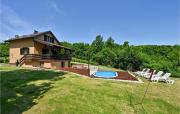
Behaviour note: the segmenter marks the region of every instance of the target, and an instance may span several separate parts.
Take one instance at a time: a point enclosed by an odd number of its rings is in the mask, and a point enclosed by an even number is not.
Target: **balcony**
[[[28,55],[24,55],[20,60],[20,62],[26,60],[71,60],[72,59],[71,55],[47,55],[33,54],[26,54]]]

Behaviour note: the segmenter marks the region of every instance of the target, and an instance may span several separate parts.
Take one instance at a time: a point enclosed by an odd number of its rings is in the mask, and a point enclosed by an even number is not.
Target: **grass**
[[[54,82],[57,80],[62,80],[65,73],[60,72],[48,71],[39,71],[24,69],[7,66],[4,66],[0,68],[1,72],[1,86],[1,112],[3,114],[20,114],[31,107],[31,106],[35,105],[37,100],[43,96],[49,89],[53,87]]]
[[[180,111],[180,95],[179,97],[180,89],[180,79],[174,78],[175,82],[174,84],[156,83],[151,83],[146,97],[142,105],[138,104],[141,100],[144,92],[148,83],[148,81],[144,79],[142,80],[146,83],[141,84],[133,83],[129,83],[116,81],[101,79],[94,79],[86,77],[75,75],[70,73],[66,73],[50,71],[36,71],[6,66],[7,67],[1,67],[1,96],[2,114],[8,114],[6,113],[17,114],[23,113],[26,114],[135,114],[141,114],[145,113],[150,114],[178,114]]]

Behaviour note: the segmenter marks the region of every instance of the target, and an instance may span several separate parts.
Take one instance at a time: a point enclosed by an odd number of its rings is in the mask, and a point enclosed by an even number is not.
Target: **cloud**
[[[0,27],[1,25],[0,41],[2,41],[6,39],[7,39],[7,37],[11,36],[12,38],[15,34],[19,34],[21,35],[25,33],[29,32],[33,30],[33,25],[23,19],[11,8],[3,4],[0,10],[1,20]]]
[[[50,1],[50,4],[51,6],[57,13],[62,15],[63,13],[63,12],[59,7],[56,2],[52,1]]]

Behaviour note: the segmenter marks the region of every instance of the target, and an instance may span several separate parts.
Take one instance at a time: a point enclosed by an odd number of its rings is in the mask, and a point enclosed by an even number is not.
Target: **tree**
[[[119,52],[117,56],[119,56],[116,58],[118,58],[116,62],[120,63],[119,64],[115,66],[117,67],[117,66],[122,69],[126,70],[127,69],[132,70],[136,70],[140,68],[143,64],[143,59],[142,61],[141,56],[140,58],[137,51],[136,51],[131,48],[126,48],[120,51]]]
[[[1,43],[0,44],[0,55],[1,57],[5,57],[9,56],[9,43],[5,42]]]
[[[94,60],[100,64],[100,65],[104,65],[113,66],[114,61],[116,57],[116,54],[113,52],[114,51],[109,48],[106,47],[102,49],[103,50],[99,52],[94,56]]]
[[[61,44],[59,45],[62,45],[66,47],[72,48],[73,47],[71,43],[64,41],[59,43]]]
[[[127,41],[125,41],[123,45],[123,47],[128,47],[129,46],[129,42]]]
[[[102,50],[103,46],[104,46],[103,37],[101,35],[97,35],[95,40],[92,42],[91,47],[93,48],[94,52],[95,53],[96,53]]]
[[[74,57],[81,59],[86,59],[87,57],[87,52],[89,48],[89,44],[84,43],[80,42],[82,43],[75,43],[73,44],[73,48],[75,51],[73,54]]]
[[[115,46],[114,39],[111,37],[110,37],[106,40],[105,45],[106,47],[110,48],[114,48]]]
[[[9,59],[8,55],[9,57],[9,43],[5,42],[1,43],[0,44],[0,63],[8,63]]]

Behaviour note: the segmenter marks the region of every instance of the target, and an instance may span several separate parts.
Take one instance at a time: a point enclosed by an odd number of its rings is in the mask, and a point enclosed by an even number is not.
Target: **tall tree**
[[[129,46],[129,42],[127,41],[126,40],[123,44],[123,47],[128,47]]]
[[[110,37],[106,40],[105,45],[106,47],[110,48],[114,48],[115,46],[114,39],[111,37]]]
[[[4,43],[0,43],[0,56],[2,57],[9,56],[9,43],[3,42]]]
[[[94,51],[94,53],[96,53],[102,50],[103,46],[104,46],[103,37],[101,35],[97,35],[95,40],[93,41],[91,45]]]

